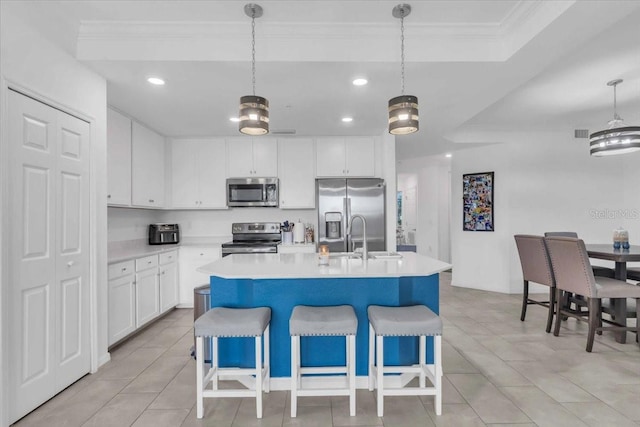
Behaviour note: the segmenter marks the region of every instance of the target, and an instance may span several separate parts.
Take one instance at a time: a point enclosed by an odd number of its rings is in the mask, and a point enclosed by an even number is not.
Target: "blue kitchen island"
[[[367,376],[368,344],[368,330],[367,307],[373,305],[401,306],[423,304],[439,314],[439,273],[451,267],[446,263],[414,253],[406,252],[399,258],[382,258],[364,261],[358,258],[332,257],[327,265],[318,265],[318,255],[309,253],[279,254],[239,254],[226,257],[198,269],[211,276],[211,307],[221,306],[241,308],[267,306],[272,308],[271,331],[271,381],[290,376],[290,351],[289,318],[294,306],[302,304],[319,306],[348,304],[353,306],[358,317],[356,375]],[[301,351],[303,365],[344,365],[345,345],[343,337],[303,337]],[[220,366],[253,366],[254,343],[252,339],[225,338],[220,344]],[[417,339],[408,338],[388,338],[385,342],[385,364],[409,364],[418,359]],[[428,339],[428,360],[432,362],[432,341]],[[286,389],[289,381],[281,383]]]

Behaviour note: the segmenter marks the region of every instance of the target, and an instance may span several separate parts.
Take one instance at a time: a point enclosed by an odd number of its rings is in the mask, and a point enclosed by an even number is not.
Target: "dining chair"
[[[559,336],[561,316],[568,316],[584,321],[584,317],[588,315],[588,335],[586,351],[591,353],[596,332],[605,330],[618,331],[634,331],[636,335],[640,333],[640,324],[636,318],[636,327],[630,327],[626,325],[626,319],[623,320],[624,324],[618,323],[602,318],[601,302],[602,298],[636,298],[636,313],[640,302],[640,286],[632,285],[624,281],[603,277],[596,278],[593,274],[584,242],[580,239],[567,237],[546,237],[545,240],[551,262],[556,285],[556,301],[560,301],[561,292],[570,292],[587,297],[588,313],[578,313],[565,309],[561,304],[557,304],[554,335]],[[614,326],[603,326],[603,322],[609,324]]]
[[[615,270],[611,268],[600,266],[592,266],[593,271],[595,276],[615,278]],[[545,232],[545,237],[567,237],[578,238],[578,234],[575,232],[558,231],[560,232]]]
[[[525,320],[528,305],[535,304],[543,306],[548,308],[546,331],[548,334],[551,330],[553,318],[555,302],[555,283],[551,266],[545,242],[543,236],[525,235],[514,235],[521,264],[523,275],[523,294],[521,314],[521,321]],[[549,287],[549,301],[544,301],[535,300],[529,297],[529,282],[541,284]]]

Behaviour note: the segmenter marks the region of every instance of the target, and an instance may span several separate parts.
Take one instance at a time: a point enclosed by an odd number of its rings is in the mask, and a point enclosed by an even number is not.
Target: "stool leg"
[[[376,337],[376,371],[377,377],[376,381],[377,391],[377,409],[378,417],[383,417],[383,410],[384,406],[383,401],[384,384],[383,381],[384,371],[383,348],[383,338],[385,338],[381,335]]]
[[[291,400],[290,404],[291,408],[291,417],[293,418],[297,416],[297,400],[298,378],[298,362],[299,352],[300,336],[291,336],[291,389],[290,387]]]
[[[348,360],[347,364],[348,366],[349,388],[350,410],[350,416],[356,416],[356,393],[355,384],[356,378],[355,374],[356,356],[356,339],[355,335],[349,335],[347,338]]]
[[[197,398],[197,418],[199,419],[203,418],[203,390],[204,368],[204,360],[203,341],[203,337],[199,336],[196,339],[196,376]]]
[[[258,419],[262,418],[262,391],[263,387],[262,374],[262,336],[255,336],[255,373],[256,407],[257,417]]]
[[[265,382],[264,391],[269,394],[270,390],[270,329],[268,324],[263,334],[264,358],[263,367],[265,371]]]
[[[425,374],[424,370],[426,369],[426,336],[419,336],[419,363],[420,367],[419,382],[419,387],[424,389],[425,385]]]
[[[442,364],[441,343],[442,337],[438,335],[434,337],[435,346],[434,353],[434,360],[435,383],[434,385],[436,389],[435,402],[435,409],[436,415],[442,415]]]
[[[211,337],[212,344],[211,359],[211,367],[214,371],[214,375],[213,375],[211,380],[212,386],[212,390],[218,390],[218,382],[219,378],[218,373],[219,372],[218,365],[218,337]],[[206,387],[208,384],[203,385]]]
[[[369,349],[368,366],[368,385],[369,391],[373,391],[374,387],[374,362],[375,332],[370,322],[369,324],[369,328],[368,345]]]

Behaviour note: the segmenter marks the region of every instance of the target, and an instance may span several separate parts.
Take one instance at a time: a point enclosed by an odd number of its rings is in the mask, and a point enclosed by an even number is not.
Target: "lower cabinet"
[[[126,337],[138,329],[177,305],[178,301],[178,251],[176,250],[156,255],[152,255],[109,265],[108,270],[108,308],[108,345],[110,346]]]
[[[178,307],[183,308],[194,308],[194,288],[206,284],[210,283],[210,276],[204,273],[197,272],[197,268],[221,258],[221,248],[219,244],[214,246],[182,246],[180,249],[180,269],[179,300]]]

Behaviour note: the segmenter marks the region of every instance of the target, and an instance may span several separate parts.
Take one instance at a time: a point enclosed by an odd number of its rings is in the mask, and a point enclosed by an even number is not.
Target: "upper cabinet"
[[[223,139],[191,139],[187,140],[175,140],[171,141],[172,184],[172,207],[177,208],[206,209],[216,209],[221,208],[226,209],[226,190],[225,185],[226,181],[225,164],[226,145]]]
[[[371,137],[336,137],[332,138],[318,138],[316,146],[316,175],[319,177],[373,177],[375,174],[375,154],[374,139]]]
[[[132,121],[127,117],[112,109],[108,109],[107,112],[107,184],[108,189],[107,194],[107,202],[110,205],[123,206],[131,206],[131,153]]]
[[[278,165],[279,189],[279,207],[283,209],[296,209],[315,208],[315,185],[314,162],[314,145],[312,139],[284,139],[278,140]]]
[[[260,137],[241,137],[227,139],[227,167],[228,177],[233,178],[262,177],[277,177],[278,171],[278,151],[276,139]]]
[[[132,124],[132,205],[143,207],[164,207],[165,157],[165,142],[164,137],[144,126],[134,121]]]

